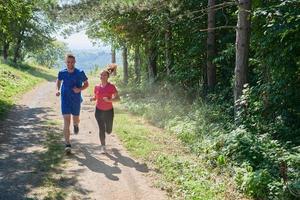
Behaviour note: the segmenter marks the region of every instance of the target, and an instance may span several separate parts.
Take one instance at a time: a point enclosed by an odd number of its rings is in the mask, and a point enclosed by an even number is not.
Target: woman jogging
[[[109,75],[110,75],[109,71],[105,70],[103,70],[100,74],[100,84],[95,86],[94,91],[94,96],[95,97],[91,98],[91,102],[96,100],[96,104],[95,117],[97,121],[99,128],[100,143],[101,142],[100,150],[104,153],[106,152],[106,146],[105,138],[106,134],[110,134],[112,131],[114,114],[113,103],[120,100],[117,89],[116,89],[115,85],[108,82]]]

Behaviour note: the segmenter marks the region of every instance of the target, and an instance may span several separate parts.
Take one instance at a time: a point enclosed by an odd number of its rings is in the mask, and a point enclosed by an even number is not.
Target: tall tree
[[[59,66],[59,61],[64,59],[64,56],[68,50],[67,45],[65,43],[57,41],[53,41],[53,42],[46,44],[45,44],[44,48],[38,49],[34,51],[29,53],[28,56],[30,58],[38,64],[51,68]]]
[[[111,51],[111,63],[116,63],[116,51],[115,46],[114,48],[112,44]]]
[[[128,68],[128,50],[126,45],[124,45],[123,48],[122,52],[123,64],[123,80],[126,85],[128,82],[129,77]]]
[[[216,12],[214,7],[215,5],[215,0],[208,0],[208,15],[207,22],[208,26],[207,41],[207,76],[208,86],[211,90],[216,84],[216,65],[211,61],[215,58],[216,54],[216,50],[215,31],[215,12]]]
[[[250,22],[251,6],[251,0],[239,0],[238,3],[238,18],[236,34],[236,52],[235,75],[234,97],[235,107],[235,118],[237,118],[237,115],[241,108],[241,104],[240,99],[242,95],[244,86],[247,82],[248,68],[249,53],[250,39],[250,28],[251,20]]]
[[[170,75],[172,68],[173,62],[173,58],[171,45],[172,39],[172,29],[170,21],[170,13],[168,10],[167,15],[167,21],[165,33],[165,66],[167,71],[167,75]]]
[[[10,44],[10,41],[4,40],[3,43],[3,50],[2,48],[3,54],[3,58],[5,62],[7,61],[8,57],[8,52]]]
[[[155,41],[151,41],[149,45],[149,47],[147,44],[146,51],[146,52],[148,60],[148,74],[149,82],[152,83],[154,82],[157,75],[157,48],[154,42]]]
[[[13,61],[16,62],[21,56],[21,50],[23,49],[30,50],[43,47],[45,44],[50,42],[50,34],[54,29],[55,24],[51,20],[50,11],[57,3],[55,0],[51,1],[35,1],[13,0],[8,0],[4,3],[0,3],[0,41],[2,44],[3,52],[2,52],[4,60],[8,60],[9,52],[13,52]],[[9,51],[10,47],[14,48],[13,51]]]
[[[141,79],[141,60],[140,49],[139,45],[136,45],[135,49],[133,50],[135,50],[134,57],[134,66],[136,78],[135,79],[136,83],[140,83]]]

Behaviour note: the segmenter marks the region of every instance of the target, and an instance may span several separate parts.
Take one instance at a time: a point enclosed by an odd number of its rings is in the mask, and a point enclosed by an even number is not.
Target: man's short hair
[[[65,60],[68,60],[66,59],[71,58],[75,59],[75,56],[71,53],[67,53],[65,56]]]

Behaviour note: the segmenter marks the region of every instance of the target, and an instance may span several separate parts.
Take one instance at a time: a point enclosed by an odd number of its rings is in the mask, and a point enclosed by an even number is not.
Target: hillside
[[[92,50],[87,50],[75,49],[70,51],[76,56],[76,65],[77,67],[85,70],[85,71],[89,71],[95,67],[96,66],[101,67],[105,66],[110,63],[111,63],[111,53],[104,50],[96,50],[90,49]],[[118,53],[117,56],[117,64],[120,65],[121,65],[122,62],[120,53]],[[59,65],[61,68],[64,67],[64,61],[61,61]]]
[[[0,63],[0,119],[2,119],[9,109],[12,107],[19,96],[32,88],[39,83],[46,80],[55,80],[56,74],[55,70],[41,67],[42,66],[36,66],[24,64],[15,67],[7,64]]]

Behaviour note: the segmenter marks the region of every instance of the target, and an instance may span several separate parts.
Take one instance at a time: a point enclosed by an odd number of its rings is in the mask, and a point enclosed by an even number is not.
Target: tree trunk
[[[116,51],[114,47],[112,45],[111,50],[111,63],[116,63]]]
[[[151,85],[154,82],[157,75],[157,51],[155,46],[156,45],[151,42],[150,41],[150,46],[148,50],[147,49],[148,59],[148,67],[149,81]]]
[[[165,59],[166,65],[167,75],[170,75],[172,69],[173,61],[173,57],[171,48],[172,32],[172,28],[170,24],[168,22],[165,34],[165,57],[166,61]]]
[[[251,26],[250,18],[251,4],[251,0],[240,0],[238,1],[239,5],[238,9],[239,9],[237,26],[236,35],[236,52],[235,75],[235,85],[234,89],[235,115],[235,119],[237,119],[238,115],[241,110],[242,106],[240,101],[239,101],[242,95],[243,88],[244,86],[247,82],[248,66],[249,54],[250,32],[250,24]]]
[[[216,54],[216,50],[215,33],[215,29],[214,31],[215,25],[215,9],[210,7],[216,6],[215,5],[215,0],[208,0],[208,26],[207,45],[207,74],[208,88],[212,89],[215,87],[216,83],[216,65],[211,61],[215,58]]]
[[[124,45],[122,54],[123,60],[123,80],[126,85],[128,82],[128,58],[127,46],[125,45]]]
[[[8,41],[4,41],[3,48],[3,58],[5,62],[7,61],[8,57],[8,52],[10,44]]]
[[[207,90],[208,86],[207,73],[207,64],[206,66],[204,62],[203,64],[203,68],[202,71],[203,69],[203,74],[202,79],[203,77],[203,82],[202,89],[203,87],[202,95],[204,100],[206,100],[208,89]]]
[[[141,62],[140,49],[138,44],[135,48],[134,62],[134,66],[136,78],[136,82],[139,83],[140,83],[141,79]]]
[[[14,53],[14,55],[13,61],[16,65],[18,58],[19,60],[20,55],[21,43],[22,39],[21,41],[21,36],[20,36],[17,41]]]

